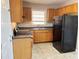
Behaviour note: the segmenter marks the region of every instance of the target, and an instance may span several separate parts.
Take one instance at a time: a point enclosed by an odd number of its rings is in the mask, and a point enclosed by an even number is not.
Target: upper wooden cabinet
[[[10,0],[10,5],[11,17],[11,21],[13,22],[17,22],[15,23],[19,22],[22,22],[23,18],[22,20],[23,13],[22,0]]]
[[[78,11],[77,12],[78,7],[77,3],[64,7],[66,8],[66,14],[70,14],[68,13],[76,15]]]
[[[74,3],[76,4],[73,4],[73,12],[78,12],[78,3]]]
[[[65,10],[67,9],[63,7],[64,8],[59,8],[55,11],[57,11],[57,15],[60,15],[61,16],[66,13]]]
[[[55,14],[54,9],[50,8],[48,8],[47,11],[47,21],[49,22],[53,21],[53,18]]]
[[[66,14],[75,14],[73,15],[77,14],[78,10],[77,12],[78,7],[77,3],[70,5],[59,8],[55,10],[55,12],[56,16],[60,16]]]
[[[57,16],[58,14],[58,9],[55,9],[54,12],[54,16]]]
[[[32,21],[32,11],[30,7],[23,7],[23,15],[24,19],[23,17],[23,22],[28,22]]]
[[[73,6],[73,5],[68,6],[64,7],[66,8],[65,12],[67,13],[65,14],[72,13],[74,12],[72,10]]]
[[[75,13],[79,11],[77,11],[78,7],[77,3],[70,5],[64,8],[66,8],[66,13]]]

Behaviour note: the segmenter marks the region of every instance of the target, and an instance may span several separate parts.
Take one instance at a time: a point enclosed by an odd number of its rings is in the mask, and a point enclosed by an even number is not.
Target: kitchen
[[[78,16],[78,4],[77,0],[68,0],[70,1],[64,0],[57,0],[59,1],[53,0],[41,0],[43,1],[37,0],[10,0],[10,11],[11,21],[13,33],[12,39],[13,51],[13,55],[14,59],[56,59],[54,58],[59,59],[76,59],[77,57],[77,53],[76,49],[77,51],[76,45],[77,41],[76,43],[77,36]],[[64,32],[66,37],[65,38],[62,32],[63,25],[65,27],[67,27],[64,25],[68,25],[66,24],[70,24],[67,26],[75,29],[69,30],[69,33],[66,28],[63,30],[65,30]],[[65,43],[60,44],[58,43],[60,41]],[[60,52],[61,51],[57,50],[60,49],[65,52],[63,52]],[[71,34],[70,30],[71,32],[72,30],[73,34]],[[62,41],[62,37],[64,38]],[[69,53],[67,53],[65,54],[66,51],[67,52]],[[59,48],[57,49],[56,47],[57,47]],[[67,45],[69,44],[70,46]],[[66,33],[68,32],[68,34]],[[55,42],[55,46],[54,44]],[[71,45],[71,49],[70,47]],[[62,46],[62,50],[61,48]],[[70,38],[67,38],[68,37]]]

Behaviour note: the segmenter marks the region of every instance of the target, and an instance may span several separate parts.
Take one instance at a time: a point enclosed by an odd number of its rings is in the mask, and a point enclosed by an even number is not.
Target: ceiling
[[[29,5],[33,6],[37,6],[40,7],[41,6],[50,6],[54,8],[58,8],[61,7],[72,4],[77,2],[77,0],[23,0],[25,6]],[[38,5],[41,5],[39,6]]]
[[[61,4],[65,2],[69,2],[78,1],[76,0],[23,0],[23,1],[31,3],[42,4]]]

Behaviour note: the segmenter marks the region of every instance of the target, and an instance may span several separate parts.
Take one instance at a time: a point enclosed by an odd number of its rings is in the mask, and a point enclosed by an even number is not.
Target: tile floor
[[[77,52],[76,51],[74,52],[64,53],[62,54],[57,51],[52,45],[52,43],[38,43],[40,44],[35,44],[33,45],[32,54],[32,59],[78,59],[77,56]]]

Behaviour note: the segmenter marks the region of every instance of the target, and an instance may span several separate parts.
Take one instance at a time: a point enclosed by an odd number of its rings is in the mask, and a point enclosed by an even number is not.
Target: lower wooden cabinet
[[[32,39],[28,38],[22,38],[18,39],[14,39],[13,42],[13,47],[14,59],[32,59]]]
[[[33,38],[35,43],[42,42],[48,42],[53,40],[53,30],[34,30],[33,33]]]

